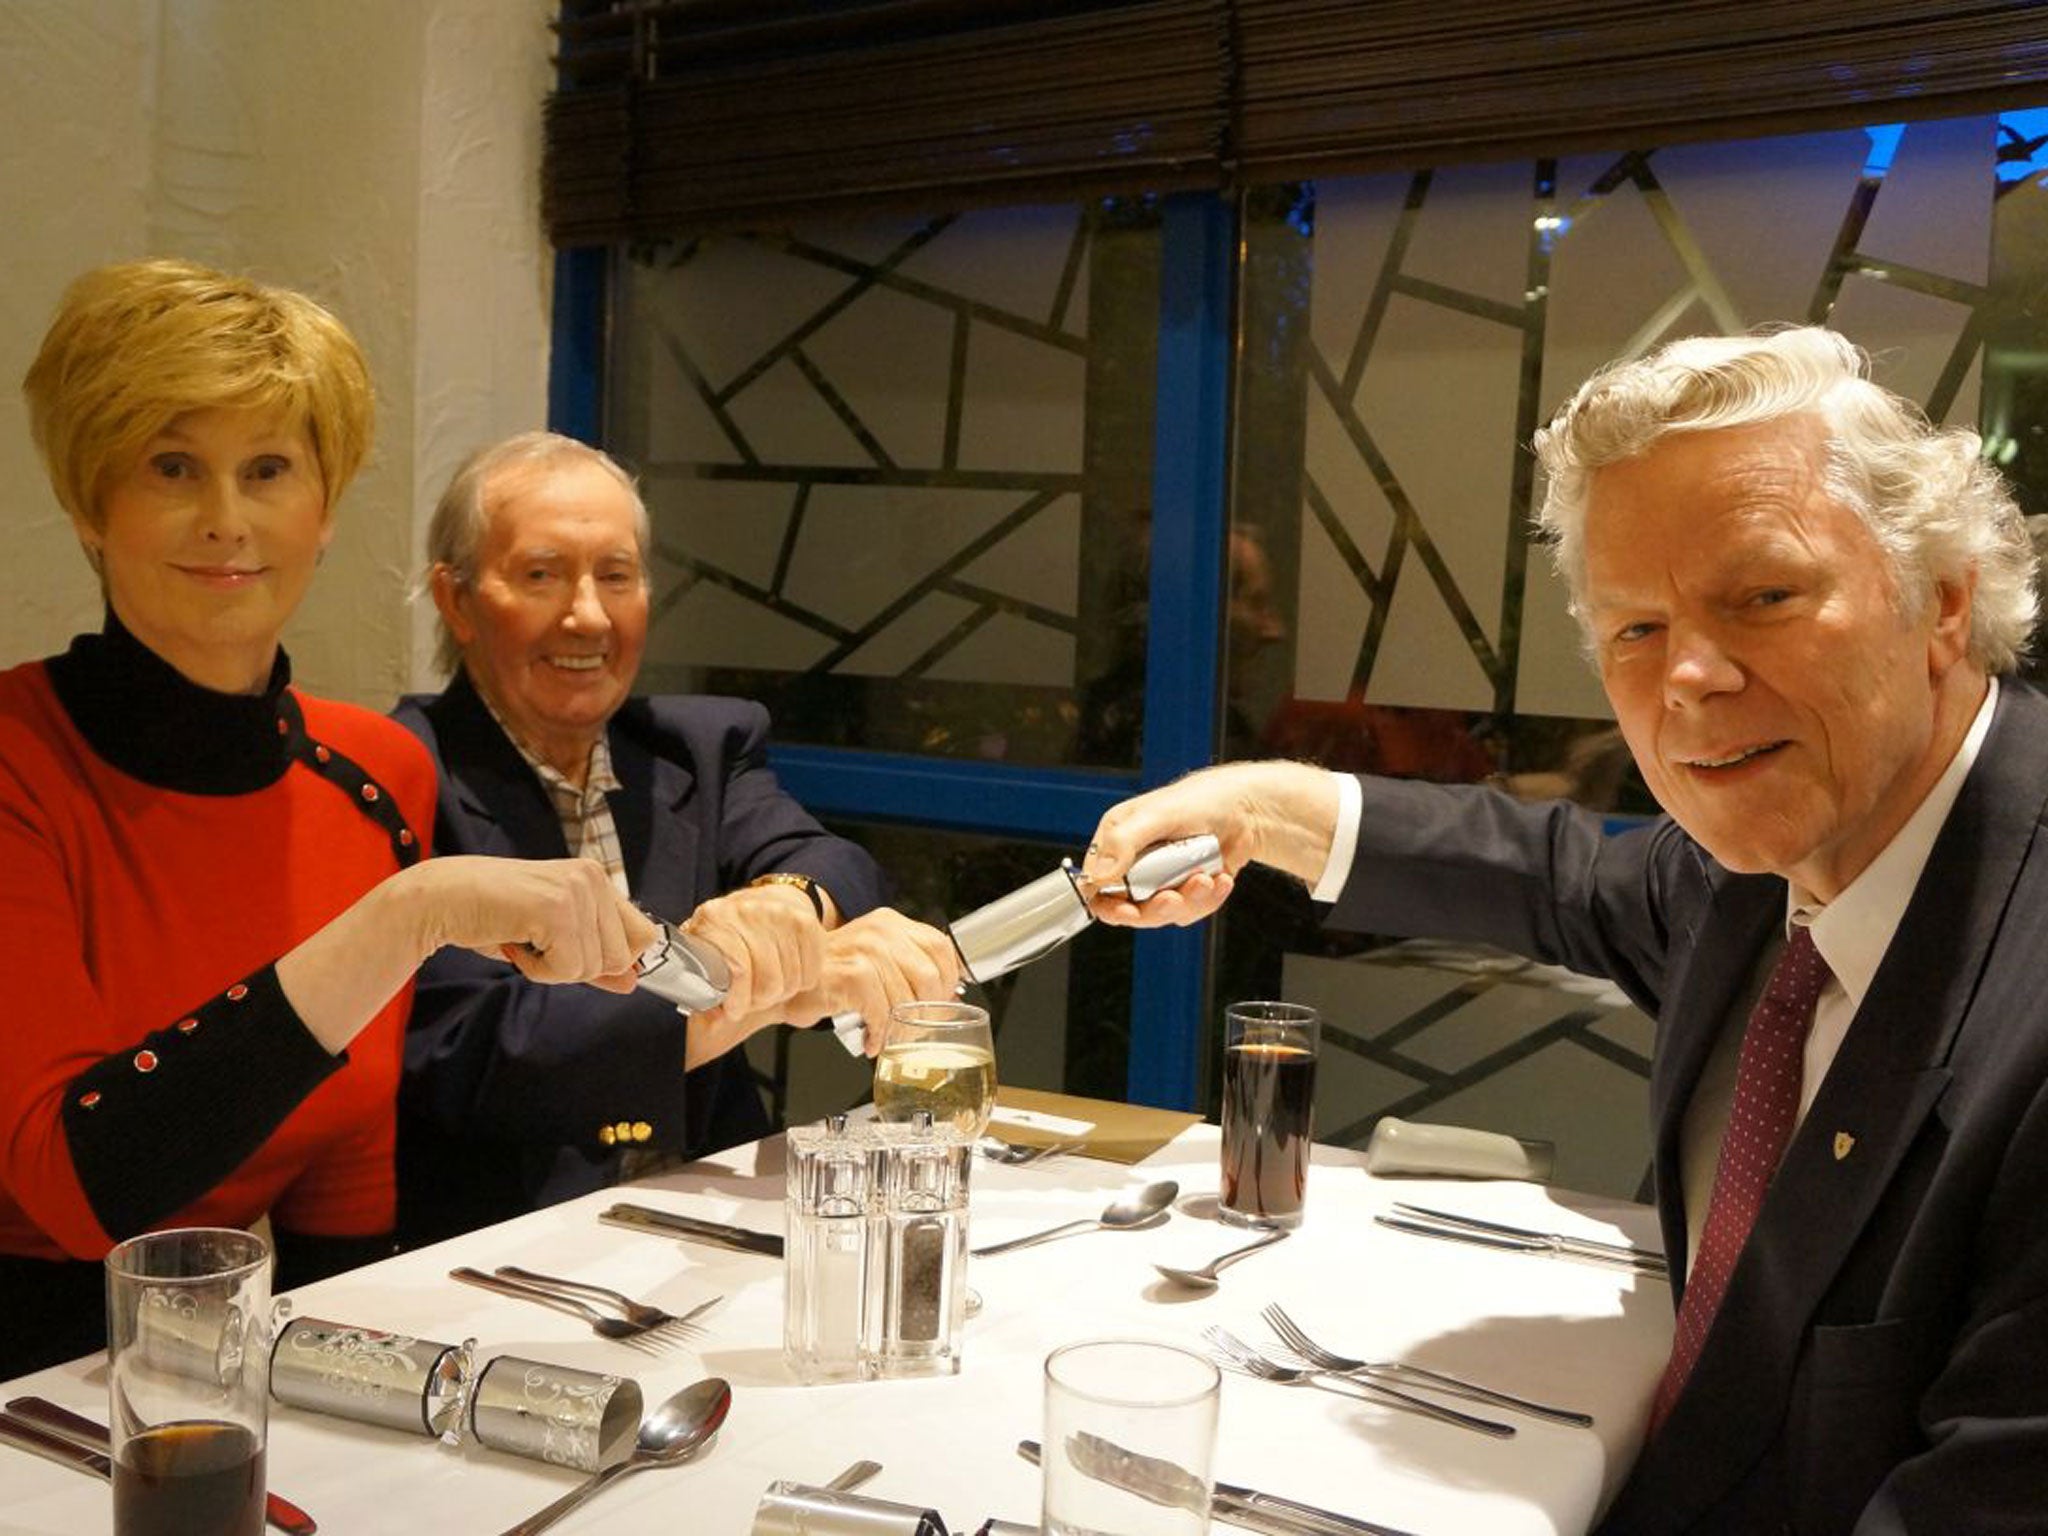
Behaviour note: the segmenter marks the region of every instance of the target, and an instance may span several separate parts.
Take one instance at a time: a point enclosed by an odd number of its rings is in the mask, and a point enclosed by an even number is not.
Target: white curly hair
[[[1980,437],[1967,429],[1934,427],[1915,404],[1870,381],[1868,355],[1833,330],[1802,326],[1733,337],[1699,337],[1672,342],[1640,360],[1612,365],[1588,380],[1535,437],[1534,447],[1549,484],[1537,521],[1584,624],[1585,524],[1591,479],[1598,469],[1644,453],[1666,434],[1751,426],[1811,413],[1828,430],[1827,488],[1864,521],[1890,560],[1893,589],[1914,612],[1931,599],[1937,583],[1976,574],[1969,655],[1989,673],[2009,673],[2023,657],[2037,615],[2036,560],[2025,521],[1998,471],[1982,459]]]

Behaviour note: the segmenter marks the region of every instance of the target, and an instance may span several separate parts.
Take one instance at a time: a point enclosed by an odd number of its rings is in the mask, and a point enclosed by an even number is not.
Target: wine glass
[[[875,1069],[874,1100],[880,1120],[909,1122],[919,1110],[930,1110],[934,1125],[953,1125],[970,1144],[985,1130],[995,1102],[996,1078],[992,1038],[986,1009],[970,1004],[950,1001],[906,1002],[893,1007]]]

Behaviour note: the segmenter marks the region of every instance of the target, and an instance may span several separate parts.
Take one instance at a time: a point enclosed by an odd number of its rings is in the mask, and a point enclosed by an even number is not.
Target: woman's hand
[[[619,992],[632,989],[634,960],[656,936],[655,925],[618,891],[601,865],[578,857],[543,861],[472,856],[431,858],[389,877],[277,962],[279,984],[310,1031],[330,1052],[340,1052],[429,955],[453,944],[513,962],[527,977],[546,982],[590,982]]]
[[[655,925],[618,890],[603,867],[588,859],[525,860],[458,855],[428,860],[406,874],[417,878],[412,897],[424,911],[430,941],[426,953],[449,943],[508,960],[530,979],[551,983],[588,981],[616,991],[632,990],[634,961],[656,935]]]

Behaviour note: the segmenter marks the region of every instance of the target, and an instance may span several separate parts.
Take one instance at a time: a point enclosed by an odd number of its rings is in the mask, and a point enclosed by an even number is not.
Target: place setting
[[[626,1472],[682,1463],[710,1444],[731,1405],[730,1386],[713,1377],[683,1390],[643,1419],[641,1386],[634,1378],[500,1353],[485,1358],[474,1339],[451,1342],[294,1314],[289,1300],[270,1296],[273,1256],[263,1236],[233,1229],[173,1228],[119,1243],[107,1257],[107,1425],[37,1394],[16,1395],[0,1411],[0,1441],[111,1482],[117,1536],[187,1536],[196,1530],[242,1536],[267,1525],[290,1536],[313,1536],[318,1522],[305,1508],[269,1488],[265,1474],[272,1405],[462,1447],[475,1446],[588,1474],[586,1483],[514,1530],[536,1532]],[[568,1303],[573,1290],[639,1316],[628,1324],[638,1337],[699,1332],[706,1301],[685,1317],[659,1312],[601,1286],[513,1270],[534,1283],[522,1296]],[[496,1288],[514,1280],[482,1275]]]
[[[1444,1528],[1351,1512],[1280,1471],[1237,1484],[1213,1475],[1231,1440],[1219,1413],[1227,1377],[1249,1394],[1306,1389],[1385,1411],[1330,1423],[1413,1447],[1434,1435],[1509,1445],[1529,1422],[1586,1431],[1595,1416],[1383,1350],[1376,1355],[1325,1329],[1324,1312],[1288,1310],[1332,1238],[1324,1227],[1296,1249],[1311,1209],[1312,1110],[1321,1018],[1302,1004],[1250,1001],[1226,1009],[1220,1059],[1221,1124],[1212,1131],[1214,1183],[1184,1157],[1128,1170],[1090,1154],[1091,1102],[1042,1097],[1024,1109],[1019,1141],[989,1130],[999,1089],[987,1014],[969,1002],[922,1004],[891,1021],[877,1069],[875,1111],[790,1128],[772,1163],[783,1190],[779,1222],[757,1201],[725,1204],[731,1221],[701,1216],[649,1185],[578,1206],[589,1240],[498,1247],[528,1262],[439,1263],[433,1277],[485,1292],[508,1312],[543,1307],[617,1353],[618,1365],[591,1369],[545,1360],[545,1345],[494,1352],[477,1344],[498,1314],[473,1311],[440,1339],[303,1314],[254,1293],[222,1293],[170,1334],[152,1321],[147,1360],[216,1378],[237,1349],[261,1355],[260,1397],[280,1414],[337,1419],[462,1451],[465,1469],[497,1455],[560,1468],[578,1479],[541,1495],[503,1536],[608,1519],[583,1507],[640,1473],[703,1466],[734,1408],[734,1388],[716,1372],[677,1381],[666,1361],[694,1358],[727,1308],[743,1336],[780,1319],[780,1366],[745,1392],[879,1385],[945,1392],[977,1353],[981,1298],[967,1281],[986,1263],[1005,1329],[1036,1310],[1045,1280],[1144,1273],[1102,1316],[1123,1333],[1049,1340],[1031,1366],[1040,1382],[1039,1420],[1004,1443],[1037,1464],[1044,1531],[1184,1536],[1212,1522],[1280,1536],[1449,1536]],[[888,1440],[866,1442],[856,1410],[848,1453],[870,1452],[829,1481],[784,1475],[747,1457],[752,1536],[948,1536],[947,1514],[963,1514],[958,1486],[908,1469],[874,1491]],[[71,1464],[119,1479],[111,1431],[96,1441],[55,1403],[22,1397],[0,1415],[0,1440],[65,1444]],[[774,1266],[724,1265],[714,1289],[692,1259],[656,1280],[599,1232],[638,1233]],[[993,1496],[954,1532],[1001,1536],[1042,1528]],[[273,1529],[309,1536],[314,1516],[273,1493],[259,1507]],[[131,1399],[139,1379],[118,1347],[112,1376]],[[1393,1208],[1401,1220],[1451,1222],[1435,1205]],[[245,1394],[238,1424],[261,1445],[261,1417]],[[1006,1416],[1020,1406],[1017,1381],[997,1393]],[[643,1361],[657,1395],[626,1365]]]

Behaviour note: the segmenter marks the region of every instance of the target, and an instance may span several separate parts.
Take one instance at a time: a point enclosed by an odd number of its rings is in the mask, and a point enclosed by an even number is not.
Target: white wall
[[[540,104],[550,82],[550,0],[3,0],[0,12],[0,481],[5,485],[6,558],[0,560],[0,666],[50,653],[99,620],[99,597],[30,444],[18,386],[66,282],[93,264],[150,255],[182,255],[304,289],[337,311],[365,347],[379,391],[378,436],[372,459],[339,509],[339,530],[310,596],[286,637],[305,687],[383,709],[401,689],[426,683],[427,642],[405,599],[434,495],[468,447],[544,421],[549,271],[537,200]]]

